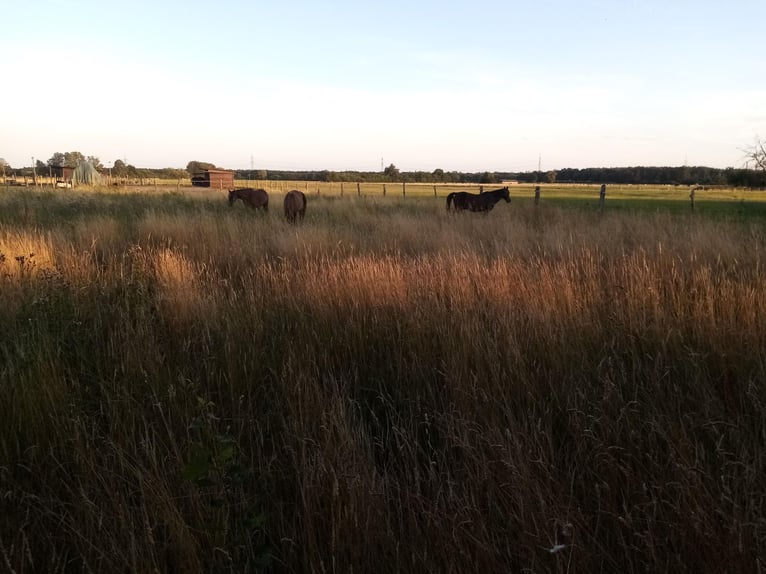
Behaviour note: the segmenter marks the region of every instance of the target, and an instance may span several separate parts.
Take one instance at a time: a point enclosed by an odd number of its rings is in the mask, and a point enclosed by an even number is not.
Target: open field
[[[540,208],[534,208],[532,187],[512,186],[510,204],[500,203],[489,215],[447,215],[442,187],[407,185],[407,193],[357,194],[355,184],[341,194],[309,189],[308,217],[300,227],[283,222],[280,189],[275,189],[268,215],[226,204],[224,192],[192,189],[0,190],[0,559],[8,572],[761,572],[766,566],[766,193],[699,191],[692,214],[687,189],[609,188],[605,211],[598,212],[598,188],[544,187]]]

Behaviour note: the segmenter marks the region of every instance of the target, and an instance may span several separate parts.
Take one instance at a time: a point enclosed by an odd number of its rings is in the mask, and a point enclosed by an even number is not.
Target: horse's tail
[[[448,194],[446,201],[447,211],[450,211],[451,207],[451,204],[455,195],[455,192],[452,192]]]

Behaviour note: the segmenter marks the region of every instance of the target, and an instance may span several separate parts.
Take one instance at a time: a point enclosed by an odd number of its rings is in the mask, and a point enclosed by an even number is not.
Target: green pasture
[[[749,219],[766,217],[766,192],[723,188],[695,190],[693,206],[691,196],[691,188],[686,186],[607,185],[604,209],[613,212],[650,212],[680,214],[692,214],[702,217]],[[584,209],[599,209],[600,186],[559,185],[557,186],[541,186],[540,207],[549,206]],[[511,198],[533,202],[534,186],[519,186],[511,189]]]
[[[198,188],[173,180],[156,180],[144,186],[108,186],[84,187],[77,190],[10,186],[0,187],[0,193],[6,197],[5,202],[18,203],[22,216],[37,200],[50,206],[48,212],[38,215],[49,218],[78,216],[112,210],[128,214],[161,205],[170,210],[210,209],[211,205],[226,206],[226,189]],[[692,188],[688,186],[656,185],[607,185],[604,209],[613,212],[652,212],[676,214],[691,214],[718,218],[749,219],[766,217],[766,191],[720,188],[695,190],[693,207],[690,195]],[[448,184],[344,182],[270,181],[236,180],[236,187],[261,187],[273,194],[271,209],[281,209],[281,195],[292,189],[302,190],[311,200],[324,199],[378,198],[392,201],[392,205],[400,205],[397,200],[435,200],[444,205],[448,193],[464,191],[474,193],[496,189],[504,184]],[[554,207],[566,209],[599,210],[600,185],[540,184],[539,210]],[[534,206],[535,184],[509,185],[513,208]],[[0,221],[11,214],[0,214]]]

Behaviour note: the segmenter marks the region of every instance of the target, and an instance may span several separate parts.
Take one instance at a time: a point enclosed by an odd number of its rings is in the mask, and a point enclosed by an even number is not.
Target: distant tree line
[[[518,174],[509,172],[469,172],[447,171],[438,168],[432,171],[418,171],[402,172],[392,163],[382,171],[338,171],[324,170],[306,171],[284,170],[236,170],[236,179],[246,180],[303,181],[338,182],[363,182],[376,183],[397,182],[420,183],[470,183],[489,184],[518,179]]]
[[[747,149],[748,157],[758,169],[738,168],[720,169],[700,166],[658,167],[641,166],[610,168],[567,168],[554,171],[504,172],[462,172],[437,169],[430,171],[401,171],[392,163],[382,171],[347,171],[313,170],[307,171],[254,169],[234,171],[237,180],[262,180],[283,181],[287,180],[333,182],[359,182],[382,183],[389,182],[436,183],[498,184],[504,181],[517,181],[521,183],[640,184],[722,186],[757,188],[766,188],[766,151],[760,139],[755,145]],[[138,168],[119,159],[110,167],[104,166],[97,156],[86,156],[79,151],[67,152],[56,152],[45,163],[37,159],[35,167],[38,174],[45,174],[50,167],[75,167],[82,161],[89,161],[102,173],[118,178],[163,179],[187,179],[207,169],[217,169],[213,163],[200,161],[190,161],[185,169],[171,168]],[[4,159],[0,165],[5,176],[23,176],[32,174],[32,167],[14,169]]]
[[[317,170],[313,171],[278,170],[236,170],[236,178],[244,180],[266,180],[283,181],[287,180],[331,182],[365,182],[376,183],[395,182],[430,183],[490,183],[497,182],[514,174],[484,173],[468,173],[453,171],[449,172],[439,169],[429,172],[424,171],[402,172],[391,165],[382,172]]]
[[[610,168],[562,169],[556,172],[544,174],[533,172],[518,175],[517,180],[527,182],[596,183],[674,185],[728,186],[741,187],[766,187],[766,172],[758,170],[729,168],[721,169],[698,166],[664,167],[653,167],[637,166],[633,167]]]
[[[766,171],[749,169],[694,167],[639,167],[618,168],[589,168],[583,169],[567,168],[555,171],[541,172],[462,172],[437,170],[431,171],[397,172],[330,171],[236,170],[236,178],[242,180],[268,180],[281,181],[288,180],[334,182],[388,182],[493,184],[505,181],[517,181],[521,183],[640,184],[722,186],[761,188],[766,187]]]

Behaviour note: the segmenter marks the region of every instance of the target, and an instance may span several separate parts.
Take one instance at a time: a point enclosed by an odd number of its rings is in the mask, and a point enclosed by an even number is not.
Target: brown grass
[[[447,217],[441,201],[351,198],[310,201],[304,226],[288,226],[276,213],[262,218],[202,197],[143,200],[143,209],[110,204],[102,213],[51,220],[33,210],[32,225],[8,219],[0,237],[0,345],[3,431],[0,435],[0,562],[12,572],[151,572],[333,571],[758,572],[765,558],[766,302],[761,223],[643,214],[500,206],[488,216]],[[34,265],[14,259],[35,252]]]

